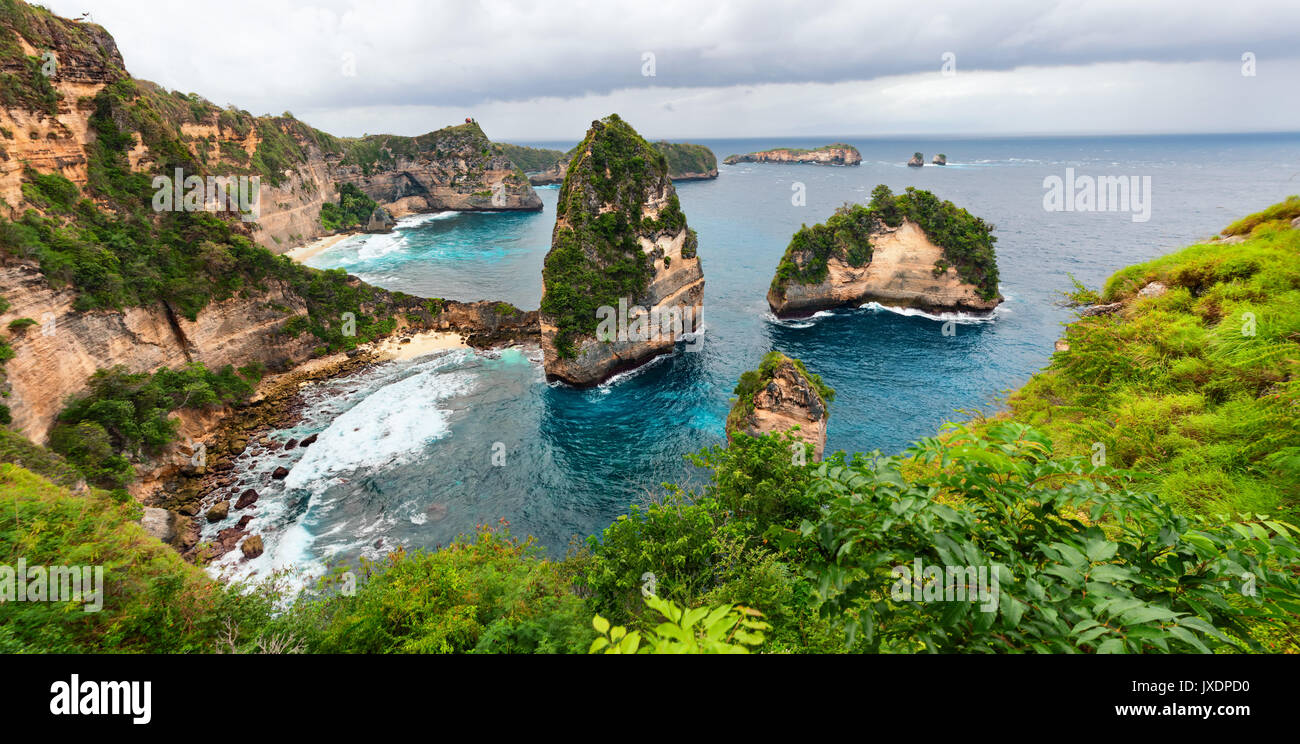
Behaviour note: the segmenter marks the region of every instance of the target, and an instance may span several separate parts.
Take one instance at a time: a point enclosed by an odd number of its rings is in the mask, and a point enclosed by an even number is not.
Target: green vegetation
[[[84,602],[9,602],[0,605],[0,653],[207,652],[221,650],[216,643],[229,628],[242,628],[251,634],[233,650],[256,650],[271,637],[260,633],[272,623],[272,605],[278,595],[273,585],[248,593],[243,586],[218,584],[133,523],[141,510],[133,501],[121,502],[95,490],[75,494],[15,465],[0,463],[0,491],[5,495],[0,524],[0,562],[11,566],[22,557],[28,565],[103,566],[103,609],[98,612],[83,612]]]
[[[778,266],[771,287],[781,293],[790,281],[806,284],[817,284],[825,280],[828,274],[827,261],[833,256],[855,268],[869,263],[872,255],[870,236],[880,228],[877,222],[889,227],[900,226],[904,218],[914,221],[943,252],[943,258],[935,266],[936,275],[953,266],[962,280],[975,286],[980,297],[988,301],[997,297],[998,273],[993,245],[997,239],[991,235],[994,226],[947,201],[941,201],[930,192],[909,187],[904,194],[895,196],[887,186],[880,185],[873,189],[870,205],[843,205],[826,223],[809,228],[805,225],[794,235]]]
[[[236,371],[228,366],[214,374],[201,364],[193,364],[179,370],[162,369],[153,374],[131,374],[121,367],[99,371],[90,379],[87,392],[70,401],[58,417],[58,422],[50,434],[50,447],[78,469],[90,483],[108,489],[122,489],[135,477],[134,469],[126,455],[156,454],[176,437],[177,422],[167,414],[182,408],[200,409],[240,401],[248,396],[261,375],[260,369],[251,367]]]
[[[493,147],[496,152],[506,157],[525,172],[534,172],[546,170],[558,164],[565,156],[564,152],[557,150],[529,147],[503,143],[494,143]]]
[[[541,311],[557,325],[556,347],[561,356],[572,356],[578,338],[595,335],[598,307],[617,306],[620,297],[633,300],[643,294],[655,270],[650,259],[639,247],[639,238],[678,233],[687,227],[675,191],[657,218],[642,217],[642,205],[661,190],[669,179],[666,159],[615,114],[593,124],[569,168],[557,203],[557,225],[552,248],[545,260],[543,275],[545,290]],[[692,232],[687,238],[693,253],[697,240]],[[608,211],[600,211],[605,204],[613,207]]]
[[[481,529],[477,539],[461,539],[439,552],[391,553],[384,564],[366,564],[354,597],[328,591],[301,599],[290,616],[297,635],[313,652],[340,653],[582,653],[588,649],[593,639],[583,601],[572,592],[568,566],[536,558],[530,541],[514,541],[507,533]]]
[[[320,219],[322,224],[327,230],[336,231],[363,226],[367,224],[377,205],[375,201],[371,199],[355,185],[350,183],[340,183],[338,187],[339,199],[338,203],[328,202],[322,204]]]
[[[1292,195],[1285,200],[1262,211],[1248,216],[1233,223],[1223,230],[1223,234],[1229,236],[1246,236],[1262,226],[1280,229],[1285,229],[1290,226],[1290,222],[1300,217],[1300,195]]]
[[[834,257],[851,266],[860,267],[870,262],[872,255],[871,237],[875,216],[872,210],[861,205],[843,205],[823,224],[814,225],[811,229],[804,224],[794,235],[779,264],[771,286],[781,291],[791,281],[803,284],[819,284],[828,277],[828,260]]]
[[[1114,466],[1137,469],[1151,476],[1147,487],[1185,512],[1206,514],[1273,513],[1294,521],[1300,514],[1300,432],[1295,425],[1295,411],[1300,402],[1296,349],[1300,331],[1300,232],[1269,216],[1278,213],[1276,207],[1235,224],[1258,224],[1245,244],[1202,244],[1115,273],[1099,299],[1104,302],[1128,301],[1126,308],[1116,315],[1080,318],[1066,329],[1069,350],[1056,353],[1048,369],[1034,377],[1008,400],[1013,416],[1047,431],[1062,450],[1073,454],[1098,453]],[[1157,297],[1137,297],[1138,290],[1156,280],[1169,289]]]
[[[675,178],[687,174],[706,174],[717,169],[717,158],[707,146],[687,143],[672,143],[665,141],[657,141],[652,144],[653,148],[665,157],[667,163],[670,176]]]

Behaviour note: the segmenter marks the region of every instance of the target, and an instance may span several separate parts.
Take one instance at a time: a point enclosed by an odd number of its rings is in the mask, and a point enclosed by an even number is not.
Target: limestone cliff
[[[959,311],[989,313],[1003,300],[997,290],[997,273],[990,225],[947,202],[940,202],[928,192],[911,189],[896,198],[883,185],[874,191],[872,206],[855,205],[842,207],[824,224],[801,228],[792,238],[767,295],[769,305],[776,317],[807,316],[819,310],[875,302],[890,306],[915,308],[931,312]]]
[[[109,120],[134,142],[128,157],[131,171],[149,176],[172,176],[177,167],[187,176],[259,176],[254,239],[274,252],[283,252],[329,232],[320,224],[321,205],[337,199],[338,184],[354,183],[397,218],[415,212],[445,211],[541,210],[542,204],[521,169],[496,149],[474,120],[415,137],[377,135],[358,138],[336,138],[295,119],[291,114],[257,117],[234,107],[224,109],[195,94],[182,94],[130,76],[111,36],[99,25],[62,19],[41,8],[16,2],[0,16],[0,101],[0,196],[9,218],[18,218],[25,207],[22,186],[25,172],[59,173],[81,187],[89,183],[95,140],[103,135],[95,120]]]
[[[281,330],[288,319],[307,315],[306,304],[281,282],[270,281],[265,290],[209,304],[192,322],[164,303],[115,311],[77,312],[75,291],[51,289],[39,269],[29,264],[0,266],[0,293],[11,305],[0,317],[0,327],[22,317],[39,323],[8,339],[16,355],[5,365],[14,427],[35,442],[42,442],[68,396],[81,392],[94,371],[120,365],[132,372],[151,372],[161,367],[178,367],[190,362],[203,362],[212,370],[228,364],[239,366],[259,362],[273,369],[308,358],[318,342],[307,333],[294,338]]]
[[[748,162],[759,163],[806,163],[828,165],[860,165],[861,155],[855,147],[840,142],[813,149],[782,148],[739,155],[728,156],[723,162],[729,165]]]
[[[290,116],[258,117],[129,77],[111,35],[97,25],[60,18],[42,8],[14,2],[0,9],[0,222],[0,328],[19,320],[15,330],[0,333],[15,355],[0,364],[0,409],[25,436],[40,444],[68,396],[81,392],[95,370],[120,365],[139,373],[201,361],[210,368],[260,363],[272,368],[294,365],[328,347],[347,346],[346,313],[372,338],[417,319],[429,326],[457,329],[477,340],[537,335],[537,318],[503,303],[449,303],[387,293],[349,277],[325,275],[270,256],[249,239],[278,252],[321,233],[320,206],[336,197],[339,184],[354,182],[381,202],[366,228],[385,229],[391,204],[401,213],[431,209],[539,209],[540,201],[510,159],[490,151],[490,142],[474,121],[418,137],[336,138]],[[261,183],[255,223],[222,209],[217,219],[150,205],[154,176],[172,177],[179,168],[188,176],[259,176]]]
[[[695,232],[688,227],[671,180],[666,159],[616,115],[592,123],[569,168],[559,196],[552,246],[545,259],[540,322],[546,376],[576,385],[596,385],[616,373],[673,350],[679,337],[697,330],[701,322],[704,281]]]
[[[758,370],[747,372],[742,376],[734,392],[737,396],[727,420],[726,430],[729,443],[738,432],[756,436],[789,432],[795,439],[812,446],[813,459],[821,459],[825,446],[829,403],[835,392],[823,384],[820,377],[809,373],[802,363],[779,352],[770,352],[763,360]]]

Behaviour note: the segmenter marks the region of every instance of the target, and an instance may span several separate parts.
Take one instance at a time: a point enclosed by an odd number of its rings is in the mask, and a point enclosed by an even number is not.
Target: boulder
[[[221,521],[227,518],[231,503],[227,500],[223,500],[211,507],[205,515],[209,523],[213,523]]]
[[[235,509],[244,509],[258,501],[259,495],[255,490],[250,488],[244,491],[239,497],[235,504]]]
[[[303,448],[307,447],[316,442],[318,438],[318,434],[312,434],[299,442],[298,446]]]
[[[171,543],[176,536],[176,515],[172,512],[165,509],[153,507],[144,507],[143,514],[140,524],[148,534],[165,543]]]
[[[1151,282],[1140,289],[1137,295],[1142,298],[1160,297],[1168,291],[1166,285],[1160,282]]]
[[[251,559],[259,556],[264,552],[263,539],[258,535],[251,535],[244,540],[240,545],[240,549],[243,555],[247,559]]]
[[[279,480],[286,478],[289,473],[289,469],[283,466],[277,466],[271,474],[272,479]]]
[[[365,232],[370,233],[384,233],[391,232],[395,224],[395,221],[389,212],[383,206],[376,206],[371,215],[365,227]]]

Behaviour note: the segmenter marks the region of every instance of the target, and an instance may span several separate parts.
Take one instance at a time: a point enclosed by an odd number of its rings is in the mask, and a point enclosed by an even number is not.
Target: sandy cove
[[[305,245],[291,249],[282,254],[297,262],[301,263],[346,239],[363,233],[355,232],[350,232],[326,236]]]

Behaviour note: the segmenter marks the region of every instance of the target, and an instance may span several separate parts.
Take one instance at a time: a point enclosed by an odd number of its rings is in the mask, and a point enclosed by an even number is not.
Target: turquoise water
[[[700,476],[681,456],[723,440],[723,424],[736,378],[774,348],[802,359],[838,391],[829,422],[828,450],[895,452],[971,409],[993,410],[1003,395],[1046,364],[1070,312],[1056,304],[1070,274],[1097,287],[1115,270],[1208,237],[1238,217],[1300,191],[1300,135],[951,140],[782,139],[728,142],[703,141],[718,155],[844,140],[860,148],[865,162],[857,168],[750,164],[721,167],[718,180],[677,184],[682,207],[698,236],[706,279],[703,350],[667,357],[602,387],[581,391],[544,383],[536,350],[479,354],[465,351],[383,366],[365,375],[305,390],[308,419],[280,439],[320,431],[321,439],[308,453],[261,461],[244,474],[249,483],[266,484],[265,470],[286,462],[293,468],[282,492],[264,492],[254,524],[271,546],[254,569],[376,554],[398,545],[434,548],[480,524],[508,520],[516,534],[533,534],[552,552],[562,552],[572,536],[593,534],[666,481],[698,481]],[[990,320],[958,319],[955,336],[944,336],[940,319],[876,309],[844,310],[797,322],[774,322],[763,297],[789,237],[801,224],[821,222],[843,202],[865,200],[876,183],[929,189],[995,224],[1004,304]],[[557,189],[538,188],[545,209],[531,214],[446,214],[403,220],[395,234],[352,238],[309,260],[316,267],[340,267],[384,288],[460,300],[501,299],[529,309],[539,305],[541,264],[549,246]],[[1069,168],[1084,176],[1151,176],[1152,216],[1139,223],[1128,213],[1047,212],[1043,209],[1044,178]],[[950,166],[908,169],[902,163],[916,150],[947,153]],[[793,187],[806,192],[806,206],[792,205]]]

